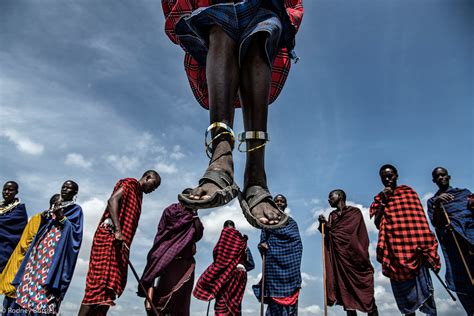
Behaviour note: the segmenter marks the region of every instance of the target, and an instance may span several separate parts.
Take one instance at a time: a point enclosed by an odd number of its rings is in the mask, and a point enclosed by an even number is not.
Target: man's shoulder
[[[125,185],[138,185],[138,180],[134,178],[122,178],[124,179],[120,179],[117,183],[118,186],[120,184]]]

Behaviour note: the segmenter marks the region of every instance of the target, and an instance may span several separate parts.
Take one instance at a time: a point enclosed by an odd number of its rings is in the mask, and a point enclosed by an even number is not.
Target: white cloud
[[[170,155],[171,158],[175,160],[179,160],[185,157],[185,153],[184,155],[181,151],[181,147],[179,145],[175,145],[171,154]]]
[[[303,315],[322,315],[323,313],[323,311],[319,305],[309,305],[311,306],[304,307],[300,307],[299,309],[299,313],[300,313]]]
[[[302,282],[302,287],[306,287],[309,283],[314,283],[312,282],[318,281],[322,282],[322,280],[320,277],[314,276],[310,274],[305,272],[301,272]]]
[[[113,155],[108,155],[106,158],[107,162],[108,162],[119,171],[123,173],[136,169],[139,165],[139,159],[136,157],[129,157],[124,155],[120,156],[111,154]]]
[[[155,169],[160,173],[169,174],[174,174],[178,172],[178,171],[177,167],[173,164],[169,164],[162,162],[160,162],[155,165]]]
[[[65,164],[71,166],[75,166],[86,169],[90,168],[92,166],[92,162],[87,160],[80,154],[75,153],[71,153],[67,155],[65,160]]]
[[[6,138],[15,145],[17,149],[21,152],[31,155],[39,155],[43,153],[44,149],[44,145],[40,143],[35,142],[28,137],[20,133],[15,130],[10,129],[2,132],[0,135]]]
[[[246,232],[250,232],[255,230],[246,220],[242,214],[242,211],[238,201],[234,199],[234,202],[223,207],[213,210],[209,213],[203,216],[201,216],[201,220],[205,228],[205,232],[203,240],[210,243],[215,244],[219,238],[223,223],[227,220],[233,220],[238,230],[243,233]],[[204,209],[199,212],[206,212]]]

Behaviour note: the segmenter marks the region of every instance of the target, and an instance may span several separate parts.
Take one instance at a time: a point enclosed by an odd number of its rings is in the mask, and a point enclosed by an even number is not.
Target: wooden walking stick
[[[262,254],[262,270],[261,289],[261,297],[260,312],[260,316],[263,316],[264,314],[264,298],[265,280],[265,271],[266,259],[266,255],[264,251]]]
[[[448,293],[452,300],[455,301],[456,301],[456,299],[449,289],[445,283],[441,278],[438,273],[439,272],[436,272],[434,268],[430,262],[426,260],[426,262],[424,259],[424,252],[422,248],[421,247],[417,247],[416,250],[420,255],[421,256],[421,260],[425,262],[428,263],[429,267],[433,272],[439,281]]]
[[[159,313],[157,309],[153,303],[151,298],[148,296],[148,292],[140,281],[140,279],[136,271],[129,258],[128,259],[127,261],[138,283],[140,288],[143,292],[145,294],[145,298],[146,300],[150,305],[153,311],[156,316],[159,316]],[[123,242],[124,247],[130,251],[130,248]]]
[[[447,228],[451,233],[456,245],[458,251],[462,261],[472,285],[474,285],[474,281],[472,276],[468,265],[463,254],[459,243],[451,225],[451,221],[445,208],[442,202],[440,205],[447,221],[447,225],[446,226]]]
[[[212,299],[208,301],[207,311],[206,315],[209,316],[210,306]]]
[[[324,229],[325,227],[325,223],[323,222],[321,223],[322,243],[322,250],[323,270],[323,281],[324,301],[324,315],[327,316],[327,298],[326,279],[326,271],[325,252],[325,233]]]

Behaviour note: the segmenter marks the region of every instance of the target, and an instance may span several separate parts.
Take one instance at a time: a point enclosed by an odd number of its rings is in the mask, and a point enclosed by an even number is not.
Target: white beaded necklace
[[[4,215],[11,211],[12,210],[21,203],[20,199],[16,198],[13,202],[7,205],[0,207],[0,215]],[[3,201],[2,204],[3,205],[5,204],[5,201]]]

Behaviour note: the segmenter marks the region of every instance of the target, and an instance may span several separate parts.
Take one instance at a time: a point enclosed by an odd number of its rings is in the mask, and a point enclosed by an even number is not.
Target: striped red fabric
[[[438,243],[433,233],[430,229],[420,200],[416,192],[411,188],[405,185],[401,185],[396,188],[385,207],[379,230],[379,238],[377,246],[377,259],[382,265],[382,271],[384,275],[396,281],[403,281],[412,279],[416,277],[425,259],[431,265],[436,268],[440,268],[440,258],[437,252]],[[375,197],[370,209],[370,216],[372,217],[380,212],[381,202],[380,194]],[[422,249],[423,253],[417,251],[418,247]]]
[[[232,314],[236,314],[240,313],[240,306],[245,289],[246,281],[246,271],[241,271],[236,266],[241,262],[243,257],[246,256],[247,240],[239,231],[233,228],[223,228],[220,238],[213,251],[214,261],[205,271],[200,277],[192,294],[197,298],[204,301],[208,301],[215,298],[224,303]]]
[[[184,15],[189,15],[198,8],[212,5],[214,1],[210,0],[162,0],[162,5],[165,18],[165,32],[172,41],[176,44],[180,44],[174,30],[177,23]],[[209,101],[205,66],[199,64],[190,54],[186,52],[184,60],[184,66],[193,94],[202,107],[209,109]],[[291,61],[288,52],[286,48],[281,48],[274,61],[272,67],[272,80],[269,100],[269,104],[274,102],[282,90],[288,75],[291,65]],[[302,0],[284,0],[284,6],[292,24],[297,32],[301,22],[304,12]],[[237,97],[233,105],[240,108],[240,103]]]
[[[85,295],[82,304],[91,304],[114,305],[114,300],[121,295],[126,285],[128,268],[127,266],[129,253],[126,248],[114,243],[114,234],[109,230],[103,227],[102,223],[108,218],[110,218],[110,212],[106,210],[101,219],[98,227],[94,236],[93,241],[86,283]],[[118,216],[121,225],[124,242],[130,247],[137,228],[141,212],[142,198],[143,194],[139,182],[135,179],[127,178],[119,181],[114,188],[114,192],[122,188],[122,195],[120,208]]]

